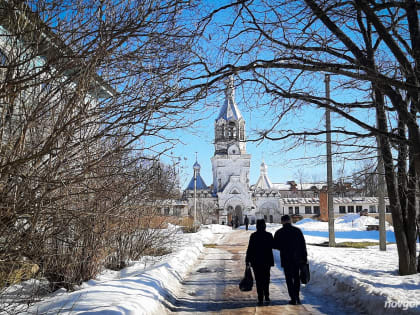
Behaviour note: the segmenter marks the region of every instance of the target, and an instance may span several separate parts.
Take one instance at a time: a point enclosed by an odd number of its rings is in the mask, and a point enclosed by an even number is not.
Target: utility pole
[[[328,211],[328,220],[329,242],[329,247],[335,247],[334,215],[333,194],[332,169],[332,162],[331,139],[331,127],[330,110],[327,106],[326,111],[326,131],[327,163],[327,177]],[[327,104],[329,104],[330,96],[330,74],[325,74],[325,89]]]
[[[197,159],[197,152],[195,152],[196,154],[196,161],[193,168],[194,170],[194,201],[193,226],[194,231],[196,231],[196,219],[197,201],[197,173],[199,169],[199,167]]]

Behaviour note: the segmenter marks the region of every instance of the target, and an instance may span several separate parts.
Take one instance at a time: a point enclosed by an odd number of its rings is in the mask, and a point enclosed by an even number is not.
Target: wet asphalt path
[[[357,310],[344,306],[336,300],[325,296],[318,296],[303,288],[301,291],[302,305],[288,305],[289,298],[282,269],[276,266],[271,269],[270,295],[271,303],[263,306],[256,306],[257,298],[255,283],[253,290],[249,292],[241,292],[237,286],[243,275],[245,265],[244,258],[251,231],[238,230],[231,233],[220,234],[217,243],[214,247],[205,248],[197,263],[184,280],[181,292],[171,297],[165,304],[169,314],[268,314],[360,314]]]

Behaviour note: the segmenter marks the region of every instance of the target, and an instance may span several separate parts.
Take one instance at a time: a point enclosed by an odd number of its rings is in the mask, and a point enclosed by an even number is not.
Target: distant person
[[[249,220],[247,216],[248,215],[245,215],[244,222],[246,229],[247,232],[248,230]]]
[[[234,228],[234,221],[232,218],[230,222],[231,224],[233,230]]]
[[[301,304],[300,297],[299,298],[300,284],[299,270],[300,265],[307,263],[307,253],[305,240],[301,230],[291,224],[291,219],[289,215],[285,215],[281,217],[281,222],[283,225],[282,229],[277,230],[274,236],[274,248],[280,250],[281,266],[283,267],[289,295],[291,299],[288,304],[295,305]]]
[[[235,228],[238,228],[239,226],[239,220],[238,216],[235,216]]]
[[[272,234],[266,231],[266,225],[264,219],[259,219],[256,223],[256,232],[251,234],[246,254],[246,265],[250,264],[253,270],[255,278],[258,297],[258,305],[263,305],[263,298],[268,304],[270,301],[269,294],[270,268],[274,265],[274,261],[272,249],[274,240]]]

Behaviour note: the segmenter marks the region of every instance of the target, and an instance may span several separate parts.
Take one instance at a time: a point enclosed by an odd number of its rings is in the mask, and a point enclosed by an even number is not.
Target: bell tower
[[[215,139],[214,143],[215,147],[215,155],[238,154],[246,154],[245,129],[245,122],[240,112],[235,100],[235,94],[233,77],[232,76],[225,80],[226,87],[225,92],[225,102],[215,122]]]
[[[218,116],[215,121],[215,135],[214,142],[215,150],[214,155],[211,159],[213,172],[213,193],[222,192],[229,183],[234,181],[239,185],[243,186],[245,192],[249,190],[249,181],[250,155],[246,153],[245,121],[236,103],[235,98],[234,80],[232,76],[225,81],[226,86],[225,91],[225,100]]]

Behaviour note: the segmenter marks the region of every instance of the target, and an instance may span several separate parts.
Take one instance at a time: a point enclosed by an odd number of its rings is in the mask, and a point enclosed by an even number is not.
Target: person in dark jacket
[[[258,305],[262,305],[264,297],[267,303],[270,302],[269,293],[270,269],[274,264],[273,251],[272,253],[273,245],[273,237],[271,233],[265,231],[266,227],[264,219],[259,219],[256,223],[256,232],[251,234],[246,254],[246,265],[250,264],[254,272],[258,297]]]
[[[247,215],[245,215],[244,222],[244,223],[246,227],[247,232],[248,231],[249,221],[249,217],[248,219]]]
[[[307,263],[307,253],[305,240],[302,231],[298,228],[292,225],[290,216],[286,215],[281,217],[282,228],[276,231],[274,238],[274,248],[280,251],[281,266],[283,267],[289,294],[291,299],[288,304],[296,305],[301,303],[299,295],[300,287],[299,269],[300,265]]]
[[[235,216],[235,224],[234,222],[235,228],[237,228],[239,227],[239,217],[237,216]]]

